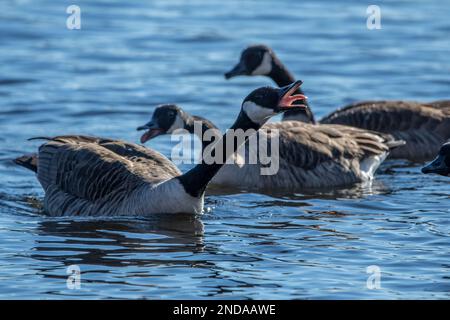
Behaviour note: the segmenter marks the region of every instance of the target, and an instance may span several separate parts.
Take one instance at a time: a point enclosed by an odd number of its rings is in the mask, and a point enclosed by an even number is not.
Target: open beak
[[[143,144],[151,139],[155,138],[155,137],[163,134],[164,130],[160,128],[159,127],[159,126],[152,121],[151,121],[146,124],[137,128],[138,131],[143,130],[148,130],[140,137],[140,142]]]
[[[445,161],[445,156],[441,154],[440,154],[430,163],[424,167],[422,169],[422,173],[428,174],[430,173],[434,173],[442,175],[446,175],[445,176],[449,174],[449,168],[446,166]]]
[[[299,79],[290,85],[283,87],[279,89],[279,95],[278,110],[281,111],[300,109],[304,109],[308,107],[304,104],[293,104],[298,101],[303,101],[307,99],[306,95],[300,94],[294,94],[303,82]]]
[[[240,75],[247,75],[248,73],[247,69],[245,65],[241,60],[233,69],[224,74],[226,80]]]

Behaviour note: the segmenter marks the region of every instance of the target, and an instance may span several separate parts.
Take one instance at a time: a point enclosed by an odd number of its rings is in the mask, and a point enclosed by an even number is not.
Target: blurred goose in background
[[[396,158],[407,159],[411,161],[425,161],[433,158],[442,144],[450,138],[450,100],[442,100],[429,103],[422,103],[403,101],[365,101],[348,105],[332,113],[320,120],[321,124],[341,124],[391,134],[397,139],[406,141],[406,145],[391,151],[390,158]],[[247,48],[242,52],[239,63],[231,70],[224,75],[228,79],[241,75],[253,76],[260,75],[269,77],[279,86],[283,86],[294,81],[294,77],[281,62],[272,49],[264,45],[254,45]],[[309,110],[291,111],[283,114],[283,120],[297,120],[314,124],[314,117],[310,109]]]
[[[215,185],[249,190],[276,191],[283,189],[298,190],[310,188],[326,188],[346,185],[370,180],[381,163],[392,149],[404,143],[393,139],[388,135],[379,134],[361,129],[338,125],[318,125],[306,124],[296,121],[287,121],[275,123],[269,123],[263,126],[257,133],[257,139],[265,138],[268,143],[272,143],[271,138],[278,134],[279,140],[279,171],[274,175],[260,175],[261,164],[249,164],[248,160],[250,155],[259,154],[260,148],[268,147],[264,152],[271,149],[270,145],[263,146],[246,143],[243,148],[243,158],[246,164],[229,164],[224,166],[211,181]],[[204,149],[210,142],[204,142],[202,138],[206,130],[212,129],[216,136],[221,134],[212,122],[201,117],[191,115],[176,105],[162,105],[155,109],[150,122],[137,130],[147,130],[141,138],[142,143],[163,134],[170,134],[179,129],[184,129],[201,139]],[[194,121],[198,121],[202,131],[194,131]]]
[[[15,160],[16,163],[36,172],[38,179],[45,191],[44,209],[49,215],[56,216],[69,215],[94,216],[138,215],[143,216],[155,213],[189,213],[202,214],[205,189],[210,181],[223,165],[219,163],[207,164],[202,162],[184,174],[170,161],[160,153],[135,144],[110,139],[82,136],[60,136],[52,138],[44,138],[50,140],[39,147],[38,155],[23,156]],[[268,87],[257,89],[245,98],[240,113],[231,129],[258,130],[270,117],[290,109],[300,107],[291,104],[301,97],[292,97],[292,93],[299,86],[296,82],[292,87],[277,89]],[[225,159],[236,151],[240,144],[236,143],[227,148],[227,133],[223,137],[223,150],[219,150]]]
[[[422,168],[422,172],[426,174],[433,173],[438,174],[444,176],[450,176],[450,142],[446,142],[448,143],[443,144],[436,158],[430,163],[424,167]]]

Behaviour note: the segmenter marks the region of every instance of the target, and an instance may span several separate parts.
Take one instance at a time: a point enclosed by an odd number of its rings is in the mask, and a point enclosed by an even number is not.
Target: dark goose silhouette
[[[443,144],[436,158],[430,163],[424,167],[422,168],[422,172],[426,174],[433,173],[438,174],[444,176],[450,176],[450,142],[446,142],[448,143]]]

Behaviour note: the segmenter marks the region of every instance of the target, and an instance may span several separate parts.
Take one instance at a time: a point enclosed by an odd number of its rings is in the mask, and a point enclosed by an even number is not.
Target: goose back
[[[405,158],[414,161],[421,161],[432,158],[440,148],[441,144],[450,138],[450,104],[444,101],[428,104],[423,104],[414,102],[396,101],[367,101],[352,104],[334,112],[321,120],[321,123],[328,124],[339,124],[357,127],[391,134],[397,139],[405,140],[407,144],[392,151],[391,158]]]
[[[388,154],[391,148],[401,144],[389,135],[382,135],[367,130],[339,125],[318,125],[308,124],[297,121],[285,121],[266,124],[257,134],[258,140],[264,135],[274,136],[278,134],[279,142],[279,171],[274,175],[260,175],[260,164],[252,164],[229,166],[223,167],[217,176],[213,179],[213,183],[229,186],[237,186],[242,188],[271,190],[333,187],[347,185],[371,179],[376,169]],[[247,142],[244,157],[248,162],[248,154],[262,152]],[[269,137],[265,137],[268,143],[266,147],[270,150],[272,141]],[[268,154],[266,149],[264,154]]]

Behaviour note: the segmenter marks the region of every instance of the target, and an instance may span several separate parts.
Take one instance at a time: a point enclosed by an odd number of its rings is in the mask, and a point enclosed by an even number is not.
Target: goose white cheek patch
[[[168,130],[167,133],[173,133],[175,130],[179,129],[183,129],[184,127],[184,122],[182,118],[181,118],[179,114],[177,114],[176,118],[172,125],[171,126]]]
[[[272,59],[269,53],[265,52],[261,63],[252,73],[252,75],[267,75],[271,72],[272,68]]]
[[[274,114],[273,110],[268,108],[262,107],[258,105],[251,101],[246,101],[243,105],[242,107],[244,111],[250,119],[251,120],[255,123],[261,124],[267,121],[269,117],[273,116]]]

